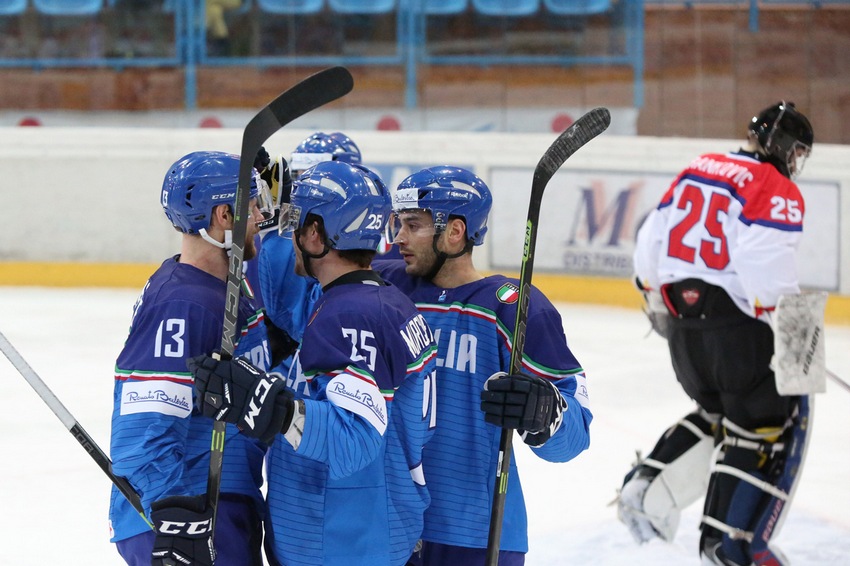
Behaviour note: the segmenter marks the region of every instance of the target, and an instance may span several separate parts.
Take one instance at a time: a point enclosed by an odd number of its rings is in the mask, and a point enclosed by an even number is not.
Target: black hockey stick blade
[[[594,138],[605,131],[610,124],[611,119],[609,109],[600,107],[587,112],[564,131],[558,137],[550,146],[539,161],[534,173],[534,178],[532,188],[532,198],[536,191],[540,196],[551,178],[569,157]]]
[[[592,110],[583,115],[556,138],[543,155],[534,170],[525,233],[525,242],[521,264],[520,285],[517,315],[514,330],[514,340],[510,365],[513,374],[520,373],[525,340],[525,326],[527,321],[529,292],[533,271],[533,265],[540,211],[544,190],[553,176],[567,160],[578,150],[607,129],[610,124],[610,113],[607,108],[601,107]]]
[[[346,68],[337,66],[323,70],[300,82],[277,97],[252,118],[246,127],[243,134],[238,183],[234,209],[233,243],[229,266],[227,292],[221,350],[223,356],[233,356],[237,334],[238,307],[242,277],[242,266],[249,213],[250,187],[254,159],[261,146],[275,133],[284,126],[315,109],[340,98],[353,89],[353,78]]]
[[[582,116],[557,137],[540,159],[534,171],[525,233],[517,309],[510,363],[511,374],[521,374],[528,315],[528,307],[539,216],[544,191],[549,181],[570,156],[607,129],[610,124],[610,113],[607,108],[601,107],[592,110]],[[489,528],[486,566],[497,566],[512,450],[513,429],[503,429],[501,433],[496,475]]]
[[[127,499],[148,525],[152,527],[146,517],[138,494],[129,482],[124,478],[115,474],[112,469],[112,462],[100,447],[83,428],[53,392],[32,368],[4,335],[0,331],[0,349],[18,371],[59,419],[65,427],[103,471],[116,487]]]
[[[353,78],[346,68],[338,66],[323,70],[305,79],[284,92],[271,102],[250,120],[243,133],[238,182],[234,206],[234,219],[231,254],[229,264],[220,356],[229,359],[234,353],[238,329],[238,315],[244,254],[249,216],[250,186],[254,161],[259,148],[278,130],[298,118],[317,108],[340,98],[353,89]],[[226,430],[225,422],[214,421],[213,426],[207,487],[207,505],[212,511],[213,529],[219,496]]]

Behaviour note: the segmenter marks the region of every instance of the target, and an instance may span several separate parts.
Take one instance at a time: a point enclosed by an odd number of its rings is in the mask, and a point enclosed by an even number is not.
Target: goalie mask
[[[461,217],[466,225],[467,239],[475,246],[483,244],[487,228],[487,219],[492,203],[492,198],[489,188],[480,178],[471,172],[461,168],[449,166],[438,166],[424,169],[407,177],[398,187],[393,197],[393,213],[388,226],[388,241],[393,244],[401,226],[399,215],[405,211],[422,210],[429,213],[433,221],[436,235],[442,233],[451,217]]]
[[[385,184],[376,173],[361,165],[354,165],[338,161],[324,161],[305,171],[293,184],[290,203],[281,207],[280,233],[301,229],[310,213],[322,218],[326,235],[326,247],[338,250],[364,250],[375,251],[383,233],[384,225],[391,209],[390,197]]]
[[[239,156],[218,151],[201,151],[188,154],[172,164],[164,178],[161,195],[161,203],[168,219],[177,230],[189,234],[203,234],[209,228],[213,210],[217,205],[227,204],[233,210],[235,205],[239,171]],[[259,174],[254,171],[251,179],[250,190],[250,199],[257,199],[257,204],[264,215],[271,214],[270,197],[265,184],[260,181]]]
[[[808,119],[796,109],[794,103],[782,101],[763,110],[756,116],[752,118],[748,128],[751,134],[759,144],[761,151],[776,168],[785,176],[792,179],[796,178],[802,170],[806,159],[811,153],[813,142],[813,129]]]

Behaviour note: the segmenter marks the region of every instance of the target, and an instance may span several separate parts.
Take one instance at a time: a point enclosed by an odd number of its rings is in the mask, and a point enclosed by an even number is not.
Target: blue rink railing
[[[418,108],[418,80],[422,66],[458,65],[484,67],[562,66],[626,66],[633,72],[633,105],[639,109],[643,104],[644,37],[644,0],[242,0],[241,6],[227,13],[227,17],[255,18],[253,25],[260,25],[266,17],[289,17],[301,32],[312,24],[308,18],[328,13],[339,18],[337,24],[354,22],[356,18],[381,17],[394,23],[394,29],[380,49],[365,53],[322,53],[222,55],[210,51],[206,40],[206,0],[0,0],[0,40],[18,30],[23,38],[23,18],[43,20],[51,33],[61,34],[95,21],[108,26],[122,18],[133,31],[133,9],[163,17],[170,33],[163,53],[112,53],[102,56],[71,56],[38,46],[37,56],[6,51],[0,41],[0,68],[96,68],[172,67],[185,69],[184,105],[188,110],[197,108],[197,71],[199,67],[255,66],[259,68],[333,65],[402,67],[405,73],[405,107]],[[446,18],[473,14],[472,23],[496,22],[503,31],[514,31],[532,18],[561,22],[537,40],[538,47],[530,52],[497,52],[500,38],[476,46],[470,39],[454,41],[449,54],[429,37],[429,26],[438,26]],[[686,9],[702,5],[722,5],[749,9],[750,31],[758,31],[758,5],[804,4],[813,7],[842,5],[850,7],[849,0],[648,0],[646,4],[656,7],[674,6]],[[598,53],[584,53],[581,32],[592,17],[597,34],[602,28],[608,35]],[[578,49],[560,48],[555,44],[571,33],[577,37]]]

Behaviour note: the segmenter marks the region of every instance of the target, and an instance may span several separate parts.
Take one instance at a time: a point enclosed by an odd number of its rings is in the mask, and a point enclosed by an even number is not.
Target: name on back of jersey
[[[423,350],[435,343],[435,337],[424,318],[421,314],[417,314],[408,320],[399,331],[401,336],[407,345],[413,359],[417,359]]]

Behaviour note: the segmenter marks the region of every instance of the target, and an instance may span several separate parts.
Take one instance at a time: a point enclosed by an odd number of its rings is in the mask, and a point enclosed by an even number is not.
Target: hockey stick
[[[2,333],[0,331],[0,349],[18,371],[54,413],[68,430],[126,498],[150,527],[154,528],[147,519],[144,512],[139,495],[125,478],[118,476],[113,472],[111,460],[88,434],[68,410]]]
[[[340,98],[353,89],[353,78],[346,68],[338,66],[323,70],[305,79],[281,94],[250,120],[243,132],[238,182],[235,200],[231,255],[230,255],[220,357],[227,359],[233,358],[237,336],[238,314],[245,243],[249,216],[250,185],[254,160],[261,146],[283,126],[317,108]],[[210,462],[207,489],[207,503],[212,512],[213,533],[220,488],[226,425],[223,421],[214,421],[210,454]]]
[[[606,130],[610,123],[610,114],[608,109],[600,107],[590,111],[577,120],[555,140],[543,155],[534,171],[526,227],[520,278],[520,287],[510,363],[510,374],[517,374],[521,372],[528,314],[528,305],[539,216],[544,189],[552,177],[568,158],[594,138]],[[487,566],[495,566],[498,562],[499,551],[512,447],[513,429],[503,429],[501,433],[499,453],[490,521],[487,551]]]
[[[850,392],[850,384],[849,384],[836,374],[831,371],[827,368],[826,373],[827,377],[831,378],[834,382],[849,392]]]

